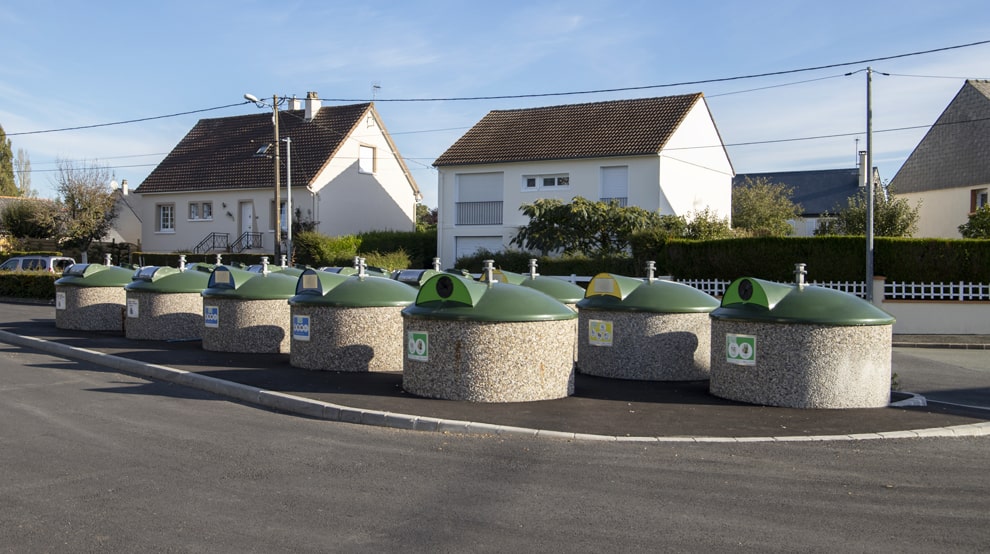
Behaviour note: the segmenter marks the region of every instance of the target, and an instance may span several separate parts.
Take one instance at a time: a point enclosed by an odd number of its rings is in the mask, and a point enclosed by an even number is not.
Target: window
[[[522,189],[525,191],[530,191],[542,189],[548,189],[565,188],[569,186],[569,176],[565,174],[557,174],[555,175],[537,175],[523,176],[523,185]]]
[[[988,188],[983,188],[981,189],[973,189],[971,192],[971,200],[970,213],[974,212],[986,205],[990,204],[990,198],[988,198]]]
[[[175,231],[175,204],[158,204],[156,208],[157,226],[158,232],[171,233]]]
[[[628,166],[607,166],[601,168],[600,177],[601,181],[600,190],[600,200],[607,202],[616,201],[621,206],[626,206],[628,199]]]
[[[360,173],[373,174],[375,170],[375,148],[363,145],[359,147],[359,164],[358,169]]]
[[[212,220],[212,202],[194,203],[189,203],[188,218],[190,220]]]
[[[287,206],[285,200],[280,200],[279,220],[282,233],[287,233],[287,224],[288,222],[286,210]],[[270,216],[269,231],[274,233],[275,223],[275,203],[273,199],[270,203]]]

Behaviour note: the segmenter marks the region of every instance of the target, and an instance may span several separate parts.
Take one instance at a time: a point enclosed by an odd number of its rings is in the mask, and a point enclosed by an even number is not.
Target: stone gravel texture
[[[305,369],[353,372],[400,372],[403,367],[403,322],[401,314],[403,307],[333,307],[291,306],[291,315],[310,315],[310,340],[306,341],[293,338],[290,355],[290,365]]]
[[[208,306],[217,306],[219,313],[219,322],[217,327],[206,327],[204,322],[202,345],[205,350],[224,352],[257,353],[288,353],[290,348],[291,318],[289,305],[287,299],[263,300],[249,300],[215,297],[202,297],[201,310]]]
[[[746,322],[712,319],[712,334],[710,391],[714,396],[755,404],[797,408],[815,408],[828,409],[885,407],[889,404],[891,384],[892,326],[826,326],[822,325]],[[755,365],[737,365],[726,361],[726,334],[756,336]]]
[[[203,299],[200,293],[166,293],[143,291],[126,291],[127,303],[137,302],[137,317],[132,317],[130,309],[124,322],[126,338],[140,340],[196,340],[202,338],[204,326],[203,311]]]
[[[122,331],[125,310],[126,292],[122,286],[108,287],[95,287],[61,286],[56,285],[56,295],[64,294],[65,302],[65,309],[55,309],[55,320],[56,328],[70,330],[97,331]]]
[[[710,374],[710,318],[708,313],[659,313],[624,311],[580,310],[578,332],[578,371],[583,374],[620,379],[658,381],[684,381],[708,379]],[[593,346],[589,339],[589,325],[592,320],[612,322],[612,346]]]
[[[417,318],[405,318],[403,344],[405,350],[409,345],[409,332],[428,332],[428,361],[411,360],[406,352],[403,367],[403,387],[407,392],[423,397],[491,403],[520,402],[564,398],[574,393],[574,355],[577,319],[528,322],[487,322],[432,320]]]

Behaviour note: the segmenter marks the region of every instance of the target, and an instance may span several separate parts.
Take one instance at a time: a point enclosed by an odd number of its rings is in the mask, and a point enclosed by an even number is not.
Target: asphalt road
[[[986,469],[988,446],[986,437],[783,443],[612,443],[413,432],[306,419],[245,406],[181,386],[152,382],[0,343],[0,549],[4,552],[520,552],[739,551],[874,552],[980,552],[990,544],[990,478]]]

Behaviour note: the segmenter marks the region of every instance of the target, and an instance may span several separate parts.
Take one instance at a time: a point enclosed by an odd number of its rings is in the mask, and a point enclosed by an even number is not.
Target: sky
[[[872,158],[883,180],[890,180],[967,79],[990,79],[990,43],[965,46],[990,40],[990,4],[986,0],[744,1],[591,0],[470,2],[458,1],[185,1],[35,0],[0,4],[0,121],[15,153],[22,148],[31,160],[31,185],[43,197],[53,197],[57,160],[109,166],[117,179],[135,188],[200,119],[243,115],[263,109],[242,100],[245,93],[267,99],[317,92],[325,106],[373,101],[423,194],[423,204],[437,206],[437,173],[431,163],[489,111],[703,92],[736,173],[846,168],[856,167],[856,152],[867,147],[867,67],[872,68]]]

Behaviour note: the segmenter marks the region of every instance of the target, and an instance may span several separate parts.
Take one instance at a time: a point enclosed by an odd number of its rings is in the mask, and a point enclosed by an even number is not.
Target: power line
[[[487,100],[568,96],[643,90],[734,81],[814,71],[910,57],[959,49],[986,44],[990,44],[990,39],[964,44],[861,60],[794,69],[737,76],[641,86],[566,92],[491,96],[406,99],[374,99],[375,102],[425,102]],[[239,103],[177,113],[122,121],[56,129],[8,133],[7,136],[17,136],[87,129],[148,121],[223,109],[250,103],[248,100]],[[324,99],[329,102],[368,102],[369,99],[332,99]]]
[[[250,103],[252,103],[248,101],[238,103],[177,113],[129,120],[64,128],[11,133],[7,133],[7,136],[15,136],[79,130],[134,123],[168,118],[223,109]]]

